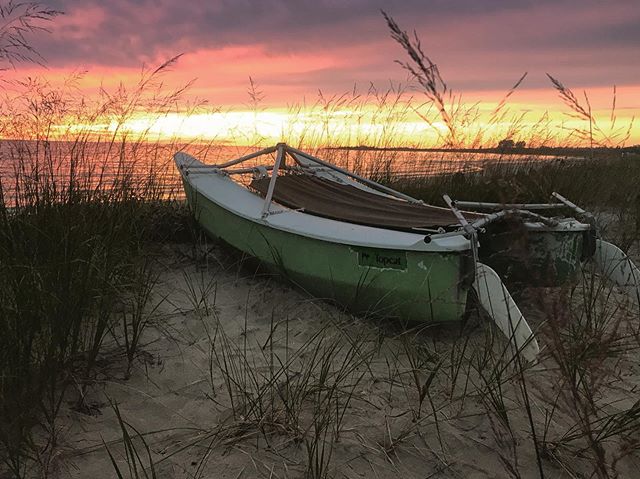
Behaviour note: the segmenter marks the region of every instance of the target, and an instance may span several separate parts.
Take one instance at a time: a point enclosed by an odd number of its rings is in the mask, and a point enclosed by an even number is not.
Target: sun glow
[[[369,114],[362,115],[362,111],[340,110],[323,114],[313,111],[291,112],[275,110],[258,112],[240,111],[201,113],[170,113],[161,115],[140,113],[124,120],[111,120],[56,126],[58,137],[63,137],[69,132],[111,136],[115,135],[142,136],[150,140],[165,139],[216,141],[240,145],[251,145],[284,141],[294,144],[378,144],[383,138],[392,146],[415,142],[426,135],[435,140],[438,136],[433,129],[418,119],[404,119],[391,123],[381,123]],[[435,129],[444,129],[442,125],[435,125]]]
[[[124,135],[153,140],[210,141],[238,145],[262,145],[284,141],[291,144],[352,146],[363,145],[381,147],[436,147],[442,145],[449,132],[448,126],[436,116],[427,122],[418,112],[404,108],[400,112],[384,111],[375,106],[366,105],[353,109],[336,109],[331,112],[315,109],[289,111],[281,109],[254,111],[242,111],[152,114],[141,112],[123,120],[109,119],[89,123],[61,124],[55,129],[61,139],[69,132],[105,136]],[[529,108],[525,114],[517,113],[506,116],[498,121],[491,116],[492,104],[487,104],[474,113],[474,118],[454,126],[460,147],[494,146],[500,139],[511,138],[524,141],[530,146],[585,143],[575,133],[589,129],[588,121],[574,118],[563,112]],[[598,131],[596,143],[618,146],[637,144],[640,140],[640,129],[633,119],[633,112],[624,112],[613,119],[604,111],[595,111]]]
[[[175,86],[185,75],[169,82],[141,83],[140,73],[129,69],[110,74],[104,69],[69,81],[67,70],[51,70],[45,81],[20,89],[16,71],[10,74],[15,90],[14,108],[4,108],[10,124],[14,118],[25,118],[28,124],[1,131],[5,138],[24,138],[25,130],[31,136],[69,140],[69,134],[100,137],[129,136],[145,140],[218,142],[226,144],[258,146],[283,141],[294,145],[398,147],[492,147],[505,137],[533,146],[589,146],[585,133],[593,126],[595,145],[624,146],[640,144],[640,123],[633,121],[640,113],[640,84],[628,84],[616,88],[596,86],[586,90],[595,121],[592,126],[585,119],[576,118],[552,86],[535,88],[519,87],[503,106],[504,89],[466,91],[446,100],[451,124],[446,124],[436,107],[428,103],[420,90],[404,84],[394,83],[386,90],[370,85],[341,93],[318,93],[311,98],[297,90],[285,89],[286,82],[266,87],[258,86],[259,93],[253,102],[241,90],[246,78],[233,85],[225,83],[208,88],[182,89]],[[25,95],[32,97],[38,112],[13,111],[20,106]],[[260,54],[260,49],[243,52],[252,59]],[[187,66],[197,63],[191,55],[186,56]],[[579,102],[586,102],[582,92],[576,91]],[[224,59],[230,62],[231,53],[225,53]],[[183,92],[174,98],[172,91]],[[286,65],[286,58],[277,60]],[[58,111],[69,113],[59,116]]]
[[[505,138],[524,142],[529,146],[588,146],[590,142],[586,134],[593,128],[594,144],[612,147],[640,144],[640,125],[633,119],[640,111],[640,107],[623,103],[612,113],[611,90],[602,88],[590,92],[590,102],[595,122],[591,125],[583,118],[577,118],[561,101],[553,89],[519,90],[504,107],[499,105],[504,92],[471,92],[451,106],[452,120],[448,125],[435,107],[420,101],[419,94],[402,91],[362,94],[355,92],[324,99],[321,95],[313,104],[294,103],[284,108],[277,103],[209,108],[205,105],[183,110],[174,106],[172,111],[150,111],[143,102],[124,113],[117,104],[106,110],[98,97],[93,108],[88,101],[79,103],[65,115],[43,113],[33,121],[33,115],[13,115],[6,118],[23,118],[28,124],[15,126],[3,132],[5,138],[25,138],[24,133],[29,131],[30,138],[45,138],[69,141],[78,136],[106,138],[124,137],[145,141],[213,142],[232,145],[261,146],[283,141],[293,145],[328,146],[414,147],[423,148],[454,146],[463,148],[492,147]],[[640,94],[640,86],[626,86],[623,101]]]

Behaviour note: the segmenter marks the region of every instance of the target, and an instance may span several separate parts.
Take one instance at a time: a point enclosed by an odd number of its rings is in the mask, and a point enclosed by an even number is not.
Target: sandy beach
[[[146,328],[141,349],[128,380],[124,359],[104,353],[102,373],[88,389],[80,410],[73,394],[58,419],[59,447],[47,466],[61,477],[116,477],[116,465],[126,477],[207,477],[225,478],[256,477],[434,477],[488,478],[499,477],[539,477],[531,421],[539,443],[547,448],[540,452],[548,477],[589,477],[595,458],[571,406],[567,382],[553,357],[544,353],[540,365],[518,369],[501,356],[506,344],[486,321],[473,313],[465,326],[421,328],[353,317],[323,301],[312,298],[251,265],[240,266],[242,258],[217,244],[164,246],[158,263],[162,269],[153,322]],[[596,399],[612,416],[631,409],[640,378],[636,356],[622,354],[601,365]],[[615,465],[619,477],[631,477],[637,466],[637,431],[633,430],[604,443],[607,457],[621,456]],[[529,290],[520,298],[528,318],[544,334],[545,308],[562,303],[566,290]],[[114,405],[118,410],[139,459],[127,458],[127,445]],[[633,315],[624,316],[620,329],[633,326]],[[137,460],[139,476],[126,474]],[[525,411],[529,400],[531,419]]]

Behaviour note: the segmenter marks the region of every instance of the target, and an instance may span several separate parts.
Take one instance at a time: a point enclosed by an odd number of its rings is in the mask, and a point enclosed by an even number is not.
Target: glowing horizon
[[[105,137],[126,135],[151,140],[201,141],[237,145],[264,145],[283,141],[294,144],[346,146],[427,147],[441,147],[448,131],[446,126],[435,112],[417,100],[417,93],[397,93],[388,104],[372,102],[370,97],[361,97],[351,92],[324,104],[292,105],[287,108],[257,105],[254,110],[228,108],[220,109],[205,106],[191,111],[148,112],[142,111],[133,112],[123,119],[90,116],[92,121],[84,122],[67,119],[53,125],[49,134],[50,138],[65,139],[72,135],[91,135]],[[588,142],[570,138],[576,130],[588,130],[588,121],[575,118],[571,110],[563,105],[552,88],[545,90],[518,90],[503,109],[504,118],[500,121],[490,119],[504,93],[484,92],[477,94],[478,101],[462,103],[468,109],[473,104],[475,119],[465,125],[460,134],[460,147],[494,147],[499,140],[506,138],[525,142],[531,146],[588,146]],[[630,146],[640,143],[640,126],[633,120],[637,109],[619,108],[615,113],[615,121],[611,115],[612,90],[603,88],[591,91],[590,102],[599,130],[595,135],[595,145],[602,143],[606,146]],[[640,87],[618,89],[617,96],[640,94]],[[420,116],[429,113],[430,124]],[[630,138],[622,145],[622,139],[628,132]],[[604,136],[613,133],[612,138]]]
[[[46,60],[46,69],[26,62],[2,75],[9,96],[16,82],[28,78],[44,78],[53,91],[65,90],[65,98],[80,98],[97,109],[111,96],[119,99],[120,85],[130,91],[140,85],[142,64],[148,72],[165,60],[183,52],[181,58],[153,84],[151,90],[162,96],[193,82],[169,108],[144,108],[143,101],[123,119],[77,113],[54,120],[51,135],[76,134],[108,135],[116,132],[147,135],[151,138],[214,141],[237,144],[261,144],[281,141],[344,145],[441,146],[447,128],[435,111],[424,105],[424,97],[394,60],[407,60],[406,53],[392,39],[378,8],[389,7],[383,0],[338,4],[322,1],[289,4],[268,0],[250,8],[243,4],[194,1],[187,11],[168,0],[114,1],[109,3],[87,0],[80,9],[73,0],[49,0],[52,7],[66,12],[47,26],[52,30],[29,39]],[[640,37],[640,11],[624,1],[613,1],[604,6],[594,0],[567,0],[552,3],[515,1],[507,7],[500,2],[482,4],[469,0],[453,5],[428,5],[416,0],[395,3],[390,13],[408,31],[415,29],[452,91],[461,96],[464,113],[457,116],[459,146],[491,146],[506,136],[529,143],[576,144],[572,131],[588,128],[587,121],[573,118],[544,73],[549,72],[566,84],[583,104],[585,91],[597,122],[596,143],[618,146],[629,131],[627,146],[640,144],[640,126],[632,122],[640,113],[640,66],[633,60]],[[508,115],[497,122],[491,113],[524,70],[531,73],[507,102]],[[617,85],[616,114],[612,115],[613,85]],[[255,83],[254,98],[249,95],[251,77]]]

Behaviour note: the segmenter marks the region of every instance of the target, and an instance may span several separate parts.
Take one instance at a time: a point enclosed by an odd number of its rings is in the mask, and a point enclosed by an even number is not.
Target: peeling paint
[[[431,269],[431,265],[428,266],[424,264],[424,260],[423,262],[422,260],[417,263],[418,268],[423,269],[421,270],[427,271],[427,274],[430,274]]]

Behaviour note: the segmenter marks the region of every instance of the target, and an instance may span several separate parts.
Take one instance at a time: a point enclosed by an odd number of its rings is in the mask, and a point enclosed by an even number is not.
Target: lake
[[[210,164],[221,163],[258,150],[254,147],[231,146],[197,143],[186,144],[151,142],[135,142],[131,143],[100,141],[64,142],[4,141],[0,142],[0,178],[6,203],[13,206],[18,191],[23,195],[39,189],[43,184],[55,184],[57,193],[62,194],[72,174],[80,188],[106,189],[125,180],[136,186],[143,185],[152,176],[163,198],[183,198],[182,188],[171,156],[180,149]],[[411,150],[385,150],[334,148],[321,148],[308,150],[315,155],[351,171],[377,179],[406,178],[444,174],[480,172],[489,165],[502,164],[514,168],[553,161],[565,161],[555,156],[503,154],[490,153]],[[269,162],[266,156],[247,162],[246,167]],[[16,177],[23,179],[17,184]]]

